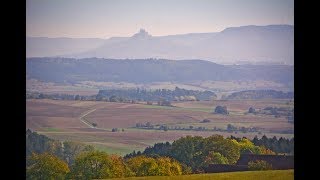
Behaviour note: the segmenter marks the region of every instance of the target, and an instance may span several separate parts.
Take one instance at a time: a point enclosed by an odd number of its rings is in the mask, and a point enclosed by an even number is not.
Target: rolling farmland
[[[293,106],[287,103],[287,100],[255,100],[241,101],[237,100],[204,102],[177,102],[172,104],[176,107],[169,107],[152,105],[89,101],[70,101],[37,99],[27,100],[27,116],[26,127],[52,138],[64,141],[69,140],[82,142],[93,145],[99,149],[111,153],[117,153],[123,155],[134,150],[142,150],[146,147],[158,142],[172,141],[186,135],[198,135],[206,137],[215,134],[220,134],[226,136],[234,135],[233,136],[253,138],[256,134],[259,138],[265,134],[269,137],[273,136],[291,138],[294,134],[285,134],[276,132],[283,130],[293,130],[293,123],[288,123],[285,117],[276,117],[268,115],[258,115],[246,114],[249,107],[253,106],[259,108],[270,106],[286,107]],[[251,126],[262,128],[263,133],[252,132],[244,133],[240,132],[236,133],[227,132],[209,131],[171,130],[167,131],[152,129],[139,129],[135,128],[136,123],[147,123],[155,124],[164,124],[170,127],[175,127],[204,126],[209,129],[214,127],[226,129],[228,123],[236,126],[253,127]],[[226,105],[231,114],[227,116],[211,113],[216,105]],[[80,120],[80,116],[89,123],[96,123],[98,128],[93,128]],[[199,123],[204,119],[209,119],[210,123]],[[112,128],[117,128],[121,130],[117,132],[111,132]]]

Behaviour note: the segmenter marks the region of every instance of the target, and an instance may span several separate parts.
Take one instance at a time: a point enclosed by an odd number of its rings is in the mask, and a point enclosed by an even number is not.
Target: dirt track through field
[[[79,120],[83,123],[91,128],[96,128],[86,120],[85,121],[84,117],[91,113],[95,111],[97,109],[94,109],[90,110],[79,117]]]
[[[79,117],[79,120],[83,123],[89,127],[93,129],[102,130],[107,130],[105,129],[96,127],[92,125],[89,121],[85,119],[86,116],[95,111],[97,110],[95,109],[91,109],[93,110],[90,110],[85,113]]]

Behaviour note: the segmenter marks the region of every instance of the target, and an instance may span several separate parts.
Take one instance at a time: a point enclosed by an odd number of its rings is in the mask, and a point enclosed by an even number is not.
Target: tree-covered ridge
[[[217,97],[215,93],[210,91],[202,91],[188,90],[176,87],[174,90],[161,89],[153,90],[155,91],[143,89],[136,88],[138,89],[119,89],[99,90],[97,97],[97,99],[107,98],[110,99],[111,97],[116,98],[116,97],[120,98],[133,100],[152,101],[166,100],[169,101],[185,101],[206,100],[212,100],[212,99]]]
[[[82,81],[109,82],[126,82],[139,83],[162,82],[181,82],[204,81],[234,81],[243,80],[247,81],[256,80],[261,80],[277,82],[293,86],[293,66],[279,65],[222,65],[207,61],[201,60],[178,60],[180,61],[160,59],[159,60],[151,59],[112,59],[90,58],[81,59],[52,57],[43,57],[41,58],[27,58],[26,63],[26,67],[27,77],[31,79],[35,79],[46,82],[67,83],[74,83]]]
[[[294,93],[292,92],[285,92],[273,90],[249,90],[245,91],[235,92],[225,98],[228,99],[267,99],[271,98],[272,99],[293,99],[294,97]]]

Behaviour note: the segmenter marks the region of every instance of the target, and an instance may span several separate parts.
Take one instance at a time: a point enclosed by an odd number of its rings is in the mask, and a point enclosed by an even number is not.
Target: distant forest
[[[113,96],[119,97],[132,100],[153,101],[165,100],[168,101],[197,101],[195,100],[208,101],[217,98],[216,94],[210,91],[198,91],[182,89],[177,87],[173,90],[159,89],[153,91],[149,90],[141,89],[129,89],[117,90],[113,89],[107,90],[100,90],[97,96],[98,100],[100,98],[104,98],[108,97],[109,98]]]
[[[217,96],[214,92],[210,91],[188,90],[177,87],[173,90],[167,89],[163,89],[149,90],[137,88],[127,89],[111,89],[99,90],[98,94],[89,96],[64,94],[48,94],[37,92],[32,92],[26,91],[26,99],[45,99],[68,100],[86,100],[101,101],[120,102],[143,101],[158,101],[162,100],[169,101],[207,101],[217,99]],[[223,100],[250,99],[294,99],[294,92],[286,92],[271,90],[249,90],[247,91],[236,92],[226,97],[222,97]]]
[[[198,100],[204,101],[208,101],[217,98],[217,96],[214,92],[208,91],[202,91],[188,90],[176,87],[174,90],[160,89],[154,90],[138,89],[140,88],[134,89],[118,89],[100,90],[97,95],[85,96],[76,95],[60,94],[47,94],[36,92],[26,92],[26,99],[43,99],[66,100],[90,100],[99,101],[122,102],[145,101],[200,101]]]
[[[281,65],[222,65],[207,61],[201,60],[182,60],[146,59],[112,59],[90,58],[83,59],[65,58],[49,58],[26,58],[26,65],[27,78],[40,80],[45,82],[66,83],[76,83],[82,81],[109,82],[126,82],[139,83],[162,82],[181,82],[204,81],[234,81],[243,80],[247,81],[252,80],[260,80],[271,81],[285,84],[291,87],[293,86],[293,66]]]
[[[230,95],[225,98],[227,99],[293,99],[294,97],[294,93],[292,92],[286,92],[271,90],[249,90],[245,91],[242,91],[233,93]]]

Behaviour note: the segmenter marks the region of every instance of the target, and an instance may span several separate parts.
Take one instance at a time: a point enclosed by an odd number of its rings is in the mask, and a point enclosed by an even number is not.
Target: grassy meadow
[[[185,179],[192,180],[212,180],[210,179],[219,180],[225,180],[229,179],[234,180],[270,180],[268,179],[277,180],[293,180],[294,178],[294,170],[270,170],[266,171],[254,171],[234,172],[220,173],[198,174],[187,175],[177,176],[156,176],[142,177],[120,178],[116,180],[181,180]]]

